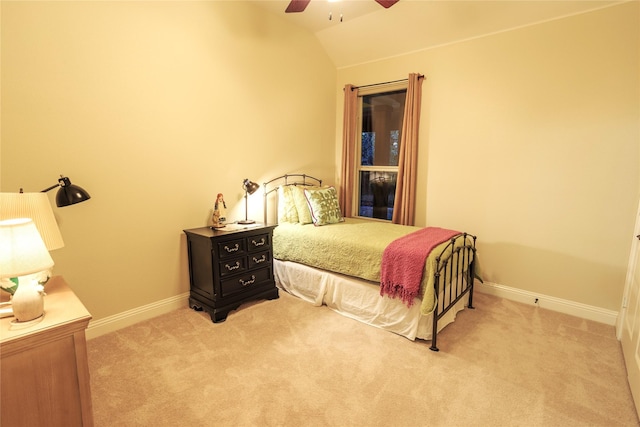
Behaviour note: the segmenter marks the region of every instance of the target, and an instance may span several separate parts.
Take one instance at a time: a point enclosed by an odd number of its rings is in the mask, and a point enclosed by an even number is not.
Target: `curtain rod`
[[[353,86],[351,90],[370,87],[398,83],[402,82],[406,82],[409,80],[405,78],[406,79],[401,79],[397,80],[384,82],[365,85],[357,86]],[[419,74],[417,78],[424,78],[424,75]]]

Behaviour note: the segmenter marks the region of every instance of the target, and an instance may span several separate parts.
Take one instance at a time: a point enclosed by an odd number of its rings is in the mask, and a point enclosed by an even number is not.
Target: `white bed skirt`
[[[345,316],[362,322],[403,336],[411,340],[420,339],[431,340],[433,315],[423,316],[420,312],[420,300],[416,299],[410,309],[401,300],[380,296],[380,287],[375,283],[310,267],[302,264],[274,259],[274,272],[276,285],[281,289],[316,306],[324,305]],[[457,313],[465,308],[468,299],[463,297],[438,323],[438,331],[454,321]]]

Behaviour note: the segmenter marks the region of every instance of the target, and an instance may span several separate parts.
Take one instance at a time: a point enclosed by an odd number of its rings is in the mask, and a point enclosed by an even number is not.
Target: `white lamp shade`
[[[34,222],[46,246],[49,251],[62,248],[64,243],[59,229],[47,194],[41,193],[0,193],[0,220],[20,218],[31,218]]]
[[[52,268],[54,263],[34,223],[31,219],[23,218],[0,221],[0,278],[10,278],[22,276],[38,272]]]

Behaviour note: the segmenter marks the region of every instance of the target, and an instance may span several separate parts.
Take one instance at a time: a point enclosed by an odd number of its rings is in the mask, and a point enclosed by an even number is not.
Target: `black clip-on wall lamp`
[[[41,191],[41,192],[45,193],[55,188],[60,187],[56,195],[56,205],[59,207],[63,207],[89,200],[91,196],[82,187],[72,184],[69,178],[61,175],[56,184]],[[23,191],[21,188],[20,190],[21,194]]]

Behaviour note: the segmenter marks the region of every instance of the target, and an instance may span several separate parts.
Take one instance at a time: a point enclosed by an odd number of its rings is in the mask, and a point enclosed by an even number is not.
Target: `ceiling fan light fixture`
[[[291,0],[287,7],[285,11],[287,13],[296,13],[303,12],[309,4],[311,0]],[[400,0],[374,0],[379,4],[385,8],[389,8]],[[337,2],[342,0],[327,0],[330,2]]]

